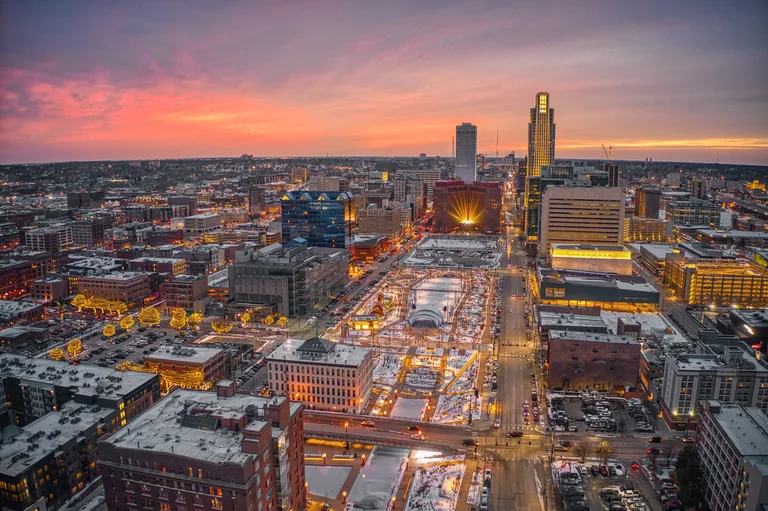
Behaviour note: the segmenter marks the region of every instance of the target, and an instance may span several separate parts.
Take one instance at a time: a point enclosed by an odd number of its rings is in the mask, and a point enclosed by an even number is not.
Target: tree
[[[252,316],[249,311],[248,313],[247,311],[241,315],[240,320],[242,323],[244,325],[251,321],[252,317]]]
[[[69,342],[67,346],[67,350],[71,357],[76,357],[78,353],[82,350],[82,341],[79,339],[74,339]]]
[[[103,335],[107,336],[108,337],[114,336],[116,332],[115,326],[112,324],[108,324],[104,327],[103,331]]]
[[[88,300],[84,295],[80,294],[78,294],[70,301],[71,305],[78,308],[78,311],[81,311],[83,307],[87,305]]]
[[[287,326],[288,322],[288,318],[284,316],[281,316],[277,321],[278,326],[282,328],[284,328]]]
[[[140,324],[146,326],[152,326],[160,324],[160,315],[158,309],[152,307],[142,309],[138,315],[138,319]]]
[[[187,315],[185,310],[180,308],[175,308],[172,313],[172,317],[170,321],[170,326],[180,331],[187,323]]]
[[[656,448],[651,448],[648,454],[649,459],[651,464],[651,469],[652,473],[656,473],[659,456],[661,455],[661,451]]]
[[[268,326],[272,325],[274,323],[274,319],[272,315],[268,316],[264,319],[264,323]]]
[[[64,351],[60,348],[56,348],[49,351],[49,358],[53,359],[54,360],[61,360],[64,356]]]
[[[669,468],[671,464],[671,460],[674,458],[677,453],[674,449],[668,449],[664,454],[664,460],[667,468]]]
[[[187,323],[192,327],[196,327],[199,323],[201,323],[203,319],[203,315],[199,312],[195,312],[195,313],[190,314],[187,319]]]
[[[676,467],[676,476],[678,484],[680,488],[681,499],[686,505],[695,506],[702,500],[704,484],[700,458],[697,451],[693,446],[687,445],[678,452]]]
[[[220,334],[226,333],[232,330],[233,326],[226,317],[222,319],[213,321],[212,326],[213,330]]]
[[[120,327],[126,330],[130,329],[134,324],[135,322],[132,316],[126,316],[121,319],[119,323]]]
[[[590,446],[585,442],[583,441],[576,444],[574,448],[573,453],[580,459],[581,463],[584,463],[587,456],[591,451]]]
[[[595,449],[601,464],[605,465],[612,452],[610,444],[606,441],[601,441],[600,446]]]

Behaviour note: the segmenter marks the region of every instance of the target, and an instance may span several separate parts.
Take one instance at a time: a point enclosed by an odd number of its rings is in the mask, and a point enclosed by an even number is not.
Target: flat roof
[[[84,430],[101,422],[115,410],[100,407],[96,405],[82,405],[71,401],[64,404],[59,411],[49,413],[22,428],[8,432],[19,434],[10,442],[4,442],[2,446],[3,455],[0,459],[0,473],[12,477],[16,477],[50,454],[60,449],[61,445],[80,435]],[[5,429],[18,428],[12,425]],[[71,419],[80,419],[75,421]]]
[[[719,404],[720,408],[719,412],[710,414],[720,427],[741,456],[768,456],[768,418],[758,407],[746,407],[733,403],[722,403],[718,401],[710,401],[710,406]]]
[[[0,338],[14,338],[19,337],[28,333],[42,333],[46,331],[46,329],[20,325],[17,325],[6,329],[0,330]]]
[[[571,340],[581,342],[599,342],[617,344],[640,344],[640,340],[636,337],[631,335],[624,335],[584,332],[579,332],[563,330],[549,330],[549,336],[550,340]]]
[[[664,260],[667,254],[673,253],[676,248],[673,244],[641,244],[640,249],[642,254],[643,249],[656,259],[659,260]]]
[[[764,328],[768,328],[768,309],[756,310],[736,309],[732,309],[728,311],[732,315],[737,317],[751,327]]]
[[[556,248],[561,250],[580,251],[591,251],[622,252],[628,252],[630,251],[623,246],[619,245],[603,245],[581,244],[572,244],[554,243],[549,246],[554,249]]]
[[[149,275],[145,272],[139,272],[123,271],[121,272],[117,272],[100,275],[90,275],[82,277],[81,281],[88,279],[95,280],[130,280],[142,276]]]
[[[154,257],[148,256],[144,256],[134,259],[127,261],[130,262],[149,262],[168,263],[173,264],[186,262],[185,259],[179,258]]]
[[[76,260],[69,262],[64,266],[86,269],[110,269],[116,267],[120,267],[123,265],[122,261],[117,259],[108,257],[97,256]]]
[[[224,351],[222,349],[214,348],[186,347],[175,346],[173,347],[165,347],[160,349],[149,355],[145,355],[143,360],[160,361],[164,361],[185,362],[199,364],[204,364]]]
[[[567,327],[569,326],[576,327],[607,328],[607,326],[600,316],[571,313],[567,313],[548,311],[540,309],[540,324],[545,327],[554,327],[560,325]]]
[[[270,398],[239,394],[229,397],[218,397],[215,392],[177,389],[135,418],[128,427],[123,428],[102,441],[123,448],[169,453],[179,456],[216,463],[233,463],[242,465],[254,456],[242,452],[243,432],[219,428],[214,431],[209,429],[197,428],[178,420],[180,416],[189,417],[193,415],[214,418],[239,416],[256,413],[256,417],[247,424],[246,429],[258,431],[269,424],[264,419],[264,406],[271,402],[279,404],[288,399],[282,396]],[[302,405],[297,402],[290,402],[291,415],[297,413]],[[283,431],[273,427],[273,437]]]
[[[275,349],[271,354],[266,357],[268,361],[285,362],[292,362],[313,364],[332,365],[354,367],[359,367],[367,357],[371,355],[371,349],[363,347],[323,340],[331,345],[332,350],[328,353],[313,352],[312,356],[304,355],[299,350],[307,341],[299,339],[288,339],[280,346]]]
[[[698,229],[697,233],[705,236],[712,237],[732,238],[739,239],[761,239],[765,238],[768,239],[768,232],[754,231],[724,230],[706,229]]]
[[[220,215],[216,213],[200,213],[202,214],[198,214],[190,216],[184,217],[186,221],[186,219],[206,219],[216,217],[220,217]]]
[[[18,314],[26,312],[34,309],[40,307],[40,304],[36,303],[17,301],[4,300],[0,300],[0,315],[13,314]]]
[[[0,379],[15,377],[24,382],[34,383],[38,385],[55,385],[76,388],[76,394],[89,396],[96,395],[103,398],[118,399],[129,394],[139,387],[158,377],[153,373],[146,373],[130,371],[119,371],[113,368],[105,368],[100,366],[83,363],[76,365],[72,365],[67,362],[48,359],[27,358],[5,353],[0,356]]]

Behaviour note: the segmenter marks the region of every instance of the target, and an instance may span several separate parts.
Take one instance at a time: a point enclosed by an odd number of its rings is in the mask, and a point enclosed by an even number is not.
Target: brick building
[[[78,278],[78,293],[91,297],[97,297],[125,303],[130,307],[141,304],[151,293],[150,274],[135,272],[120,272],[111,274],[92,276],[86,276]]]
[[[210,300],[208,298],[208,280],[206,276],[200,275],[190,275],[182,274],[175,277],[165,284],[165,293],[166,303],[169,308],[181,308],[189,311],[200,312]]]
[[[624,386],[635,387],[637,383],[640,360],[640,341],[634,336],[559,330],[550,330],[547,355],[549,388],[624,390]]]
[[[109,511],[132,511],[140,508],[174,511],[185,510],[284,511],[304,509],[306,504],[304,468],[303,406],[284,397],[266,398],[236,394],[233,381],[221,381],[214,392],[176,390],[136,419],[131,427],[104,438],[99,443],[99,466],[105,482],[104,487]]]

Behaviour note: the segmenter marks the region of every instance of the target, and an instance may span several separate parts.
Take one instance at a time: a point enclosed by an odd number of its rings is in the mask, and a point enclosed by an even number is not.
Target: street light
[[[345,439],[347,448],[349,448],[348,429],[349,423],[347,422],[346,421],[344,425],[345,429]]]
[[[692,410],[690,410],[687,419],[686,426],[685,437],[683,438],[688,438],[689,428],[690,422],[691,420],[694,416],[694,411]]]

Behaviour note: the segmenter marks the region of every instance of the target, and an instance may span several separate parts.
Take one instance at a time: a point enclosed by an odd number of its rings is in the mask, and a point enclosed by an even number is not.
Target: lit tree
[[[82,350],[82,341],[79,339],[74,339],[67,344],[67,350],[71,357],[76,357],[78,353]]]
[[[277,321],[278,326],[282,327],[280,328],[285,328],[288,323],[288,318],[284,316],[281,316]]]
[[[130,316],[126,316],[121,319],[119,323],[120,327],[126,330],[130,329],[134,324],[135,323],[134,319]]]
[[[232,330],[233,326],[225,317],[224,319],[218,320],[212,322],[212,327],[216,332],[221,334],[226,333]]]
[[[70,301],[71,305],[78,308],[78,311],[81,311],[83,307],[87,305],[88,300],[84,295],[80,294],[78,294]]]
[[[116,331],[115,326],[112,324],[108,324],[104,327],[103,331],[103,335],[107,336],[105,337],[110,337],[115,335]]]
[[[60,348],[56,348],[49,351],[49,358],[55,360],[61,360],[64,356],[64,351]]]
[[[268,326],[272,325],[274,323],[274,319],[272,315],[268,316],[264,319],[264,323]]]
[[[203,315],[199,312],[195,312],[195,313],[190,314],[187,319],[187,323],[192,327],[196,327],[199,323],[201,323],[203,319]]]
[[[158,309],[152,307],[142,309],[138,316],[139,323],[145,326],[152,326],[160,324],[160,315]]]
[[[187,323],[187,315],[185,310],[180,308],[175,308],[172,313],[172,318],[170,321],[170,326],[177,329],[177,330],[181,330]]]
[[[606,441],[602,441],[599,446],[595,449],[599,459],[600,459],[601,464],[605,464],[610,456],[612,451],[610,444]]]
[[[244,325],[250,321],[251,321],[252,317],[250,313],[251,312],[245,312],[241,315],[240,320],[243,324]]]

